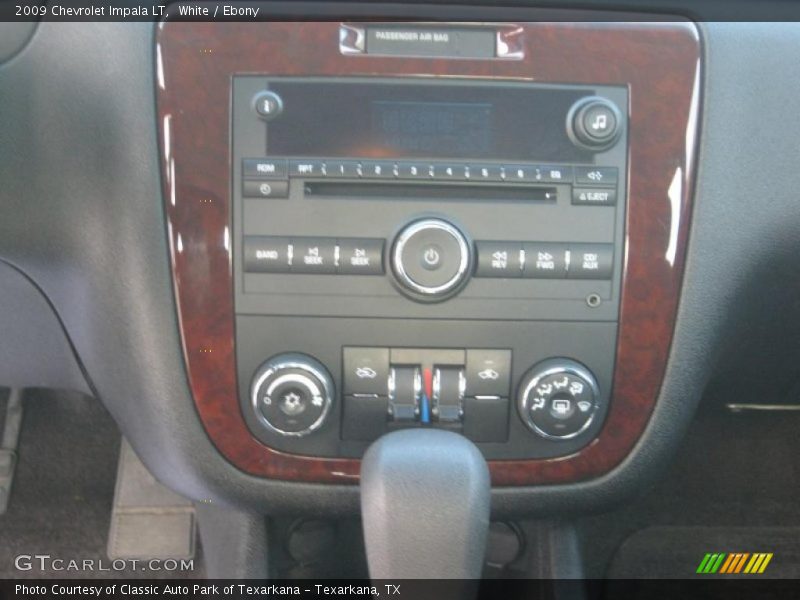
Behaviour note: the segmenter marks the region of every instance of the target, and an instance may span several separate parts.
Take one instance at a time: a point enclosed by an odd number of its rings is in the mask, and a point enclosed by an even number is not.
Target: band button
[[[278,273],[289,271],[288,249],[290,242],[289,238],[285,237],[259,236],[246,236],[244,240],[244,263],[246,272]]]

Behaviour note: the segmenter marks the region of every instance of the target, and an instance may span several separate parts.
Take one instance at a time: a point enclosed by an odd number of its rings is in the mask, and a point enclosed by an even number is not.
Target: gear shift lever
[[[481,577],[489,519],[490,482],[487,464],[477,447],[464,437],[448,431],[428,429],[407,429],[385,435],[372,444],[365,455],[361,466],[361,506],[369,571],[372,579],[477,579]]]

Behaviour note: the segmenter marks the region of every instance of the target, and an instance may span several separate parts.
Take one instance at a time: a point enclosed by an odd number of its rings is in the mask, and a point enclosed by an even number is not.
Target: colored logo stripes
[[[695,573],[702,574],[762,574],[773,557],[773,553],[706,553]]]

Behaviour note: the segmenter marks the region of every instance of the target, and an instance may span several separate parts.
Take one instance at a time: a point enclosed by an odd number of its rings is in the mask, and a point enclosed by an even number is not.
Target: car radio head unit
[[[625,121],[626,88],[546,85],[533,83],[421,78],[291,78],[240,76],[234,78],[233,194],[240,212],[233,225],[240,249],[238,302],[248,312],[345,316],[419,316],[426,317],[615,319],[617,310],[619,269],[615,269],[625,204]],[[419,302],[446,301],[441,307],[421,309]]]
[[[591,152],[574,144],[569,137],[566,121],[570,107],[587,93],[580,90],[528,85],[494,83],[489,85],[465,81],[422,81],[413,78],[394,81],[337,80],[270,79],[266,85],[272,97],[279,98],[280,108],[268,116],[266,147],[267,154],[277,156],[322,157],[461,159],[511,161],[591,162]]]

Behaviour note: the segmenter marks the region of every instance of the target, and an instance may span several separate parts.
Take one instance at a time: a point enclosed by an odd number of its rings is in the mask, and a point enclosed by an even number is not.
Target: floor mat
[[[647,540],[649,530],[674,532],[664,538],[675,540],[669,552],[652,547],[648,550],[666,561],[654,570],[677,569],[677,573],[663,576],[681,577],[686,568],[685,563],[694,562],[695,569],[706,552],[774,552],[765,541],[765,547],[734,547],[738,539],[732,532],[771,532],[785,545],[792,541],[795,546],[786,560],[800,555],[800,504],[797,500],[797,490],[800,485],[800,464],[794,459],[800,452],[800,413],[731,414],[713,406],[700,412],[670,468],[654,485],[612,512],[585,517],[580,520],[586,570],[589,577],[601,578],[609,574],[612,567],[616,573],[639,572],[644,565],[633,551],[617,552],[630,542],[635,549],[640,530]],[[732,534],[731,547],[713,547],[714,535],[728,533]],[[669,559],[668,554],[675,553],[682,558],[682,546],[692,549],[692,558]],[[634,565],[624,569],[621,563],[627,556],[634,560]],[[780,565],[776,561],[767,571],[775,573]],[[694,544],[692,536],[709,533]],[[660,575],[642,572],[639,576],[656,577]]]
[[[0,578],[41,577],[202,577],[199,556],[194,562],[199,568],[172,572],[144,570],[140,567],[108,571],[96,570],[101,563],[107,568],[111,567],[106,551],[121,437],[115,424],[100,402],[82,395],[30,390],[24,398],[24,418],[19,450],[19,461],[8,513],[0,517]],[[36,559],[21,559],[20,567],[32,563],[30,571],[15,568],[16,557],[21,556],[47,555],[65,560],[55,566],[69,567],[69,560],[92,561],[93,570],[53,570],[54,564],[42,571]]]

